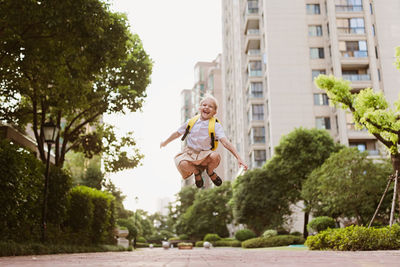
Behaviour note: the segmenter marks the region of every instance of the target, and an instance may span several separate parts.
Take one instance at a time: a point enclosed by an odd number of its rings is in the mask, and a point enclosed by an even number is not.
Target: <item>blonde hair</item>
[[[210,94],[205,94],[203,98],[202,98],[200,102],[200,107],[204,101],[208,99],[212,100],[214,103],[215,107],[215,111],[217,111],[218,107],[218,102],[216,98]]]

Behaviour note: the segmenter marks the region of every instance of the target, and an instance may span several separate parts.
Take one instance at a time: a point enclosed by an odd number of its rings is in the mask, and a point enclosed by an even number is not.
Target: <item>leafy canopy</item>
[[[136,146],[130,133],[120,141],[116,137],[112,126],[106,126],[101,123],[103,114],[133,112],[140,109],[146,95],[145,90],[150,81],[152,62],[144,50],[138,36],[131,33],[125,15],[111,12],[107,4],[99,0],[50,1],[22,0],[17,1],[7,0],[2,2],[0,13],[0,21],[2,37],[0,45],[0,121],[11,123],[21,130],[28,127],[32,129],[37,143],[40,159],[46,160],[42,127],[44,122],[52,119],[61,130],[57,137],[55,155],[56,165],[62,166],[65,160],[65,154],[72,150],[84,152],[87,157],[97,154],[105,153],[105,166],[107,171],[116,171],[137,166],[142,156],[134,148],[130,154],[123,147]]]

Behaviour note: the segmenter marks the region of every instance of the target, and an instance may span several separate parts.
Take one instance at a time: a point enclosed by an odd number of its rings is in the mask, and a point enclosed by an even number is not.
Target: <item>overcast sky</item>
[[[180,126],[180,92],[184,89],[192,89],[194,82],[194,64],[199,61],[211,61],[216,58],[217,54],[222,52],[221,7],[221,0],[113,0],[113,10],[127,14],[132,32],[138,34],[142,41],[145,50],[154,62],[151,86],[147,88],[147,97],[142,112],[120,116],[105,117],[106,122],[111,123],[116,126],[121,133],[133,131],[140,150],[145,156],[141,166],[132,170],[111,174],[110,177],[113,182],[127,197],[124,203],[125,208],[132,210],[138,208],[146,210],[152,213],[157,211],[157,199],[169,197],[171,201],[175,199],[175,194],[180,191],[181,181],[180,175],[174,164],[173,158],[180,150],[180,140],[176,140],[163,149],[159,149],[160,142],[165,139]],[[134,201],[138,196],[138,204]]]

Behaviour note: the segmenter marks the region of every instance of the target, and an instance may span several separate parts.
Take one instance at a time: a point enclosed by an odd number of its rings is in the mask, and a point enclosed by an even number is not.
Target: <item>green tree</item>
[[[126,196],[122,194],[122,191],[118,188],[117,188],[113,182],[109,180],[109,181],[103,184],[104,186],[104,190],[110,193],[114,196],[115,200],[116,218],[120,218],[127,219],[132,216],[134,215],[133,211],[127,210],[125,208],[123,204],[124,199],[125,201]]]
[[[306,180],[313,170],[322,165],[332,152],[339,150],[340,145],[335,144],[332,138],[326,130],[298,128],[281,138],[279,145],[275,149],[275,154],[273,158],[264,165],[264,168],[269,169],[277,179],[281,181],[280,184],[284,184],[282,188],[286,189],[287,198],[294,204],[301,200],[301,195],[302,185]],[[306,209],[304,216],[304,222],[303,233],[306,238],[307,235],[307,226],[309,215]],[[307,208],[308,203],[305,200],[304,204]]]
[[[230,236],[226,225],[232,222],[232,209],[227,205],[232,196],[231,182],[224,182],[222,186],[206,190],[202,190],[197,193],[193,203],[182,216],[183,227],[178,230],[176,234],[186,234],[193,238],[201,239],[208,233],[215,233],[221,236]]]
[[[130,134],[118,140],[112,126],[100,124],[102,114],[133,112],[140,109],[146,95],[145,90],[150,81],[152,63],[145,51],[138,36],[130,33],[126,16],[118,13],[110,12],[108,4],[98,0],[68,0],[64,1],[36,0],[2,1],[0,12],[1,37],[0,50],[0,120],[7,121],[22,130],[30,123],[36,140],[40,158],[46,161],[44,137],[41,125],[51,118],[61,130],[56,140],[55,151],[56,166],[63,167],[66,153],[70,151],[81,151],[89,158],[96,154],[103,153],[106,171],[116,171],[137,166],[142,156],[135,147],[136,143]],[[131,147],[128,154],[126,147]]]
[[[183,216],[187,210],[193,203],[195,199],[195,196],[198,191],[196,188],[187,186],[182,188],[176,195],[176,199],[175,203],[171,203],[169,206],[169,212],[167,220],[167,224],[170,229],[174,232],[181,233],[185,233],[186,228]]]
[[[233,214],[236,221],[244,224],[258,235],[262,234],[265,229],[275,228],[282,225],[290,214],[290,203],[286,193],[287,193],[285,180],[280,179],[280,177],[273,174],[271,170],[267,168],[261,169],[254,169],[247,172],[242,176],[238,177],[233,184],[233,195],[230,203],[233,209]]]
[[[383,191],[386,188],[387,178],[391,171],[390,163],[388,161],[376,162],[367,158],[367,152],[361,153],[355,148],[344,148],[338,152],[333,154],[326,160],[322,166],[314,170],[305,182],[303,186],[302,193],[303,198],[307,201],[309,210],[317,216],[327,216],[338,219],[355,219],[356,224],[365,226],[372,217],[379,202]],[[377,218],[382,223],[388,219],[387,214],[389,214],[391,198],[390,194],[387,195]]]
[[[356,94],[351,94],[351,89],[350,82],[333,76],[319,75],[315,81],[316,85],[320,88],[326,91],[329,98],[336,106],[351,111],[356,127],[360,128],[365,128],[383,144],[387,148],[390,153],[392,165],[395,173],[400,173],[400,115],[400,97],[394,104],[394,109],[390,108],[389,104],[382,91],[376,91],[370,88],[365,89]],[[400,71],[400,46],[396,50],[396,66]],[[400,190],[398,190],[398,200],[400,205]]]

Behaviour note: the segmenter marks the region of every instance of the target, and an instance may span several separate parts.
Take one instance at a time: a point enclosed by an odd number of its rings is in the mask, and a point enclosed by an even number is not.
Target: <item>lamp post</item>
[[[46,165],[45,178],[44,193],[42,211],[42,242],[46,242],[46,234],[47,212],[47,207],[48,185],[49,176],[50,154],[52,142],[53,144],[58,134],[58,127],[51,121],[50,121],[43,124],[42,127],[43,132],[44,136],[44,140],[47,144],[47,154]]]
[[[137,207],[138,202],[138,198],[136,195],[135,200],[136,204],[135,219],[135,226],[136,230],[135,233],[133,246],[136,251],[136,247],[138,232],[137,219],[138,205]]]

